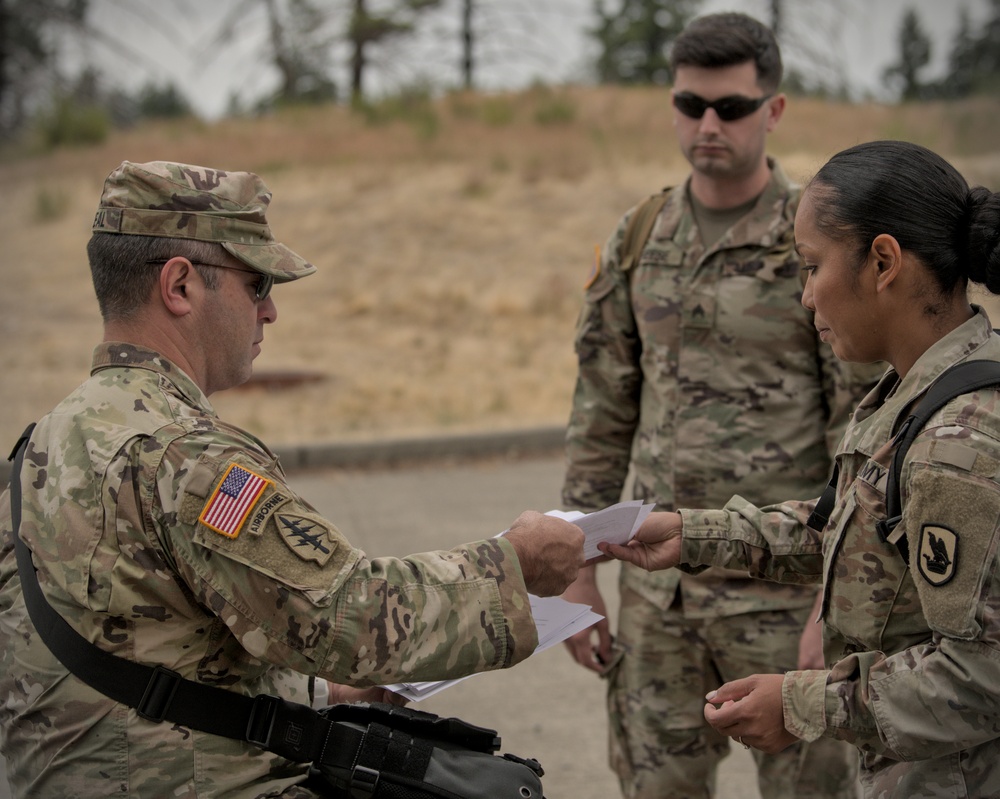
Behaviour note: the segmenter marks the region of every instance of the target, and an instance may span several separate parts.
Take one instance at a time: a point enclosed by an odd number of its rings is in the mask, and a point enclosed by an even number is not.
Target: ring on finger
[[[743,749],[750,750],[751,746],[747,744],[743,741],[742,736],[738,736],[737,739],[740,744],[745,748]]]

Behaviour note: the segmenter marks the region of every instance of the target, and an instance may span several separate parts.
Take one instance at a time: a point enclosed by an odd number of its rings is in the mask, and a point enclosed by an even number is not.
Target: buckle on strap
[[[154,668],[145,688],[141,699],[136,708],[137,714],[142,718],[157,723],[162,722],[166,717],[170,705],[178,686],[184,680],[179,673],[159,665]]]
[[[359,765],[355,765],[351,773],[349,790],[352,797],[372,797],[377,789],[380,777],[380,772],[376,770]]]
[[[278,707],[281,699],[267,694],[260,694],[254,697],[245,735],[247,741],[265,749],[269,746]]]

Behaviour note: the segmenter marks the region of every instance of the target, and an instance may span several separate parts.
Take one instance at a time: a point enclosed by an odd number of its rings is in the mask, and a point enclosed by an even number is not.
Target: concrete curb
[[[324,444],[293,447],[276,447],[275,451],[287,471],[297,471],[320,468],[366,468],[445,459],[475,459],[557,453],[563,449],[565,437],[565,427],[545,427],[540,428],[490,432],[478,432]]]
[[[513,457],[559,453],[564,446],[565,428],[560,426],[489,432],[474,432],[349,442],[280,446],[273,449],[288,472],[328,468],[362,468],[385,467],[417,462],[452,459],[471,460],[495,457]],[[3,460],[0,464],[0,481],[5,484],[9,481],[11,464]]]

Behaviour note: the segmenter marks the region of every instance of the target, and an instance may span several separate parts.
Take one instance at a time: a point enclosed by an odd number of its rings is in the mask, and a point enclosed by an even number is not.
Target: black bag
[[[319,711],[339,728],[342,736],[349,730],[358,736],[359,744],[324,751],[312,762],[308,787],[332,799],[504,799],[543,799],[540,763],[508,754],[496,756],[501,741],[494,730],[474,726],[460,720],[382,703],[336,704]]]
[[[496,731],[428,713],[381,703],[336,704],[320,710],[265,694],[250,697],[186,679],[161,665],[151,666],[122,659],[85,639],[51,607],[40,588],[30,551],[19,536],[21,513],[20,472],[26,446],[34,425],[28,426],[9,458],[13,463],[10,499],[13,536],[23,596],[31,620],[42,641],[74,676],[108,697],[136,709],[139,716],[157,724],[164,721],[247,742],[296,762],[311,762],[308,787],[331,799],[544,799],[540,779],[544,772],[537,761],[495,754],[501,743]]]

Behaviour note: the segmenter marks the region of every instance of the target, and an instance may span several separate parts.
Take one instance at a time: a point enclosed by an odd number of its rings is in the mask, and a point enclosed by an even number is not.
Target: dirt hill
[[[275,290],[279,321],[268,329],[253,384],[212,397],[221,414],[277,445],[446,430],[512,428],[563,423],[567,417],[575,367],[571,341],[583,284],[595,253],[623,211],[650,192],[684,177],[687,165],[678,156],[665,89],[577,88],[504,95],[452,95],[433,102],[386,103],[363,114],[339,107],[289,110],[268,118],[155,124],[116,134],[101,146],[35,155],[21,151],[0,153],[0,180],[6,204],[0,225],[3,247],[0,322],[3,330],[0,441],[11,442],[26,424],[46,411],[85,376],[101,328],[83,251],[103,179],[120,161],[173,160],[259,172],[274,193],[272,227],[278,237],[320,267],[316,276]],[[994,138],[999,101],[893,107],[792,99],[770,149],[794,178],[804,180],[836,150],[874,138],[904,138],[930,146],[950,158],[972,182],[1000,189],[1000,149]]]

